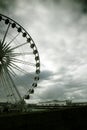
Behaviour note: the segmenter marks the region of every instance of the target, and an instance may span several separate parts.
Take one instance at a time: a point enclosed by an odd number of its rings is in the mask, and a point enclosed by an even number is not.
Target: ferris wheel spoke
[[[12,97],[10,98],[14,97],[13,100],[14,98],[17,103],[17,98],[13,89],[13,85],[14,86],[12,79],[11,81],[10,78],[8,74],[8,70],[7,68],[6,75],[6,79],[8,82],[9,83],[8,86],[9,89],[7,90],[9,91],[10,88],[10,94],[9,92],[8,97]],[[16,91],[16,90],[15,89],[15,91]]]
[[[26,71],[15,64],[13,62],[10,66],[22,73],[26,75],[28,72],[30,75],[29,76],[33,79],[34,78],[33,74],[31,74],[31,73]]]
[[[2,80],[3,88],[7,86],[5,76],[3,72],[2,74]]]
[[[12,60],[18,63],[27,65],[34,66],[36,65],[33,63],[32,63],[18,59],[14,58]]]
[[[4,83],[3,80],[3,76],[1,74],[1,76],[0,80],[1,78],[0,82],[1,84],[0,89],[3,88],[3,90],[5,89],[3,83]],[[2,91],[3,96],[5,97],[6,96],[4,92],[5,91]]]
[[[14,38],[10,40],[12,41],[9,41],[8,45],[9,45],[18,37],[19,33],[17,35],[13,37]]]
[[[22,69],[16,65],[14,64],[9,65],[16,70],[25,74],[26,74],[26,71]]]
[[[4,54],[7,53],[7,56],[9,52],[11,52],[9,45],[6,43],[2,43],[3,45]]]
[[[15,75],[15,77],[17,81],[20,81],[23,82],[23,80],[21,78],[19,78],[19,76],[15,72],[13,69],[12,72],[10,70],[9,71],[11,73],[11,75],[13,75],[14,76]],[[26,82],[25,82],[25,86],[27,86]],[[25,87],[27,93],[27,90],[29,90]],[[13,75],[13,74],[15,74]]]
[[[20,45],[14,47],[10,50],[14,50],[27,44],[29,43],[27,42],[25,42]]]
[[[3,77],[4,81],[6,83],[5,87],[6,85],[8,89],[8,86],[12,91],[11,83],[7,75],[7,71],[4,71]],[[4,69],[5,69],[5,68],[4,67]]]
[[[16,86],[15,85],[15,84],[9,72],[8,73],[8,69],[5,67],[6,74],[7,74],[13,86],[13,87],[16,91],[18,95],[20,100],[22,101],[22,98]]]
[[[10,89],[10,85],[9,81],[6,76],[4,71],[3,76],[3,80],[2,78],[3,83],[3,87],[5,91],[6,89],[6,95],[4,96],[9,97],[10,97],[10,96],[13,91],[11,90]],[[14,99],[11,98],[12,102]],[[8,82],[7,83],[7,81],[8,81]]]
[[[9,67],[9,72],[10,72],[12,76],[16,78],[16,80],[19,80],[19,77],[11,67]],[[21,79],[20,77],[20,80],[21,81],[24,81],[22,80]],[[26,82],[25,85],[27,86]],[[18,78],[17,79],[17,77],[18,77]]]
[[[23,53],[11,53],[13,54],[12,57],[21,56],[23,56],[24,54],[24,56],[28,55],[32,55],[32,52],[25,52]]]
[[[11,73],[10,69],[9,71],[11,74],[12,75],[13,75],[13,78],[15,74],[15,76],[16,80],[22,82],[24,81],[20,78],[19,77],[15,72],[13,69]],[[26,93],[28,92],[29,88],[27,87],[28,88],[25,87]],[[27,86],[29,85],[25,83],[27,82],[24,82],[24,83],[26,87]],[[31,85],[31,90],[33,88]],[[14,73],[14,75],[12,74]]]
[[[23,82],[23,78],[22,80],[21,78],[18,74],[17,75],[13,69],[12,73],[9,69],[9,71],[13,77],[15,77],[17,81],[19,81]],[[26,87],[27,86],[29,85],[25,82],[24,83]],[[26,91],[27,92],[28,88],[27,90],[25,86]],[[33,79],[30,75],[29,77],[31,77]]]
[[[2,43],[4,43],[8,32],[10,25],[10,23],[9,23],[5,33],[3,38]]]
[[[9,71],[13,77],[16,77],[17,75],[9,65],[8,67]]]

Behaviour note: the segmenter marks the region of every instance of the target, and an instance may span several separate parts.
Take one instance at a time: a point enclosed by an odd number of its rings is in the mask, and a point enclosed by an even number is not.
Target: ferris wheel
[[[40,60],[38,51],[36,46],[32,38],[26,30],[18,23],[12,19],[4,15],[0,14],[0,101],[13,102],[15,103],[21,101],[25,99],[29,99],[31,94],[35,93],[34,92],[34,88],[38,87],[37,86],[37,83],[39,79],[40,69]]]

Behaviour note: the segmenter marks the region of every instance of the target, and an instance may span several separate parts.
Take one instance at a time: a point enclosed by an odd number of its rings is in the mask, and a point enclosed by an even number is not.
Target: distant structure
[[[27,31],[18,23],[12,19],[4,15],[0,14],[0,102],[13,103],[13,104],[18,103],[23,103],[25,99],[26,100],[30,98],[30,94],[33,94],[34,92],[34,88],[38,87],[37,86],[37,83],[39,79],[40,67],[40,62],[39,53],[35,44],[33,40]]]

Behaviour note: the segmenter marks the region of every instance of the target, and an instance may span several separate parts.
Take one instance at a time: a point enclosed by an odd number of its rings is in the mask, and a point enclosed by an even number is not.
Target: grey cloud
[[[53,76],[54,75],[53,72],[48,70],[49,71],[43,70],[45,71],[41,71],[40,78],[40,80],[51,80],[51,79]]]
[[[22,76],[20,75],[16,77],[15,78],[15,82],[18,86],[22,86],[20,85],[25,86],[29,86],[33,81],[34,80],[30,77],[33,75],[34,78],[34,74],[33,74],[26,74]],[[40,76],[39,74],[40,79],[39,83],[40,82],[44,80],[51,80],[51,79],[53,76],[54,75],[52,71],[48,71],[44,70],[43,72],[42,70]]]
[[[65,98],[64,95],[65,90],[62,86],[58,86],[57,84],[57,87],[55,83],[54,85],[48,85],[48,87],[43,91],[45,92],[40,94],[40,95],[42,98],[43,99],[52,99],[50,100],[55,99],[59,99],[57,100],[61,99],[60,100]]]
[[[15,81],[16,85],[20,86],[18,85],[22,86],[25,86],[26,87],[30,85],[32,83],[33,79],[32,79],[30,74],[26,74],[22,76],[20,76],[20,75],[15,78]]]

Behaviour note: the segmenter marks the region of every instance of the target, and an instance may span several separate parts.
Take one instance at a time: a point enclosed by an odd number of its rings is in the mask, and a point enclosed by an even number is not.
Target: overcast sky
[[[35,92],[31,98],[31,101],[36,100],[40,101],[48,99],[49,100],[59,99],[60,100],[66,99],[81,100],[87,100],[87,15],[86,4],[87,2],[84,0],[83,1],[79,0],[76,1],[72,0],[14,0],[14,2],[10,0],[2,0],[0,12],[14,19],[22,25],[30,34],[35,42],[38,49],[40,55],[41,65],[41,71],[39,84],[37,89],[35,89]]]

